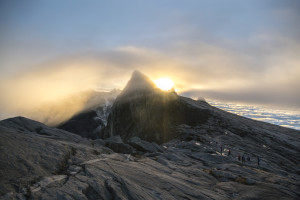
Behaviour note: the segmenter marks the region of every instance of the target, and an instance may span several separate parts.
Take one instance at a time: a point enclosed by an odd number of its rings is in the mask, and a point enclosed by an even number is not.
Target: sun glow
[[[174,86],[174,82],[171,80],[167,78],[161,78],[159,79],[158,79],[154,81],[157,87],[165,91],[167,91],[173,88]]]

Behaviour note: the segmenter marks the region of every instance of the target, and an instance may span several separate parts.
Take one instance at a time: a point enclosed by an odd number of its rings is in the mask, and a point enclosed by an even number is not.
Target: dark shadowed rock
[[[128,141],[129,144],[139,151],[146,152],[154,153],[158,152],[162,152],[163,150],[160,146],[153,142],[152,143],[142,140],[141,139],[137,137],[132,137],[134,138],[130,138]]]
[[[29,134],[35,134],[43,136],[49,138],[62,139],[69,140],[77,142],[81,141],[82,139],[81,137],[75,134],[70,133],[70,132],[59,129],[46,126],[46,125],[36,121],[22,117],[14,117],[16,118],[11,118],[4,120],[0,121],[0,126],[11,128],[18,131],[19,132]]]
[[[58,128],[71,132],[86,138],[96,139],[102,128],[105,126],[101,119],[98,116],[96,111],[92,110],[87,112],[79,114],[73,117],[62,125],[58,126]]]
[[[134,152],[134,149],[130,145],[123,143],[123,141],[120,136],[113,136],[105,140],[105,146],[113,150],[114,152],[119,153],[130,154]]]
[[[118,135],[117,135],[110,137],[104,140],[107,144],[107,142],[116,143],[123,143],[123,142],[122,138]]]
[[[208,109],[195,107],[185,102],[185,100],[173,92],[165,92],[155,87],[154,83],[148,78],[139,72],[135,71],[132,76],[132,77],[121,94],[117,98],[112,108],[112,111],[108,120],[108,124],[102,137],[108,137],[114,135],[119,135],[126,140],[132,137],[136,136],[142,139],[150,142],[154,141],[160,144],[168,141],[177,137],[176,133],[172,131],[175,126],[182,124],[187,124],[193,126],[200,124],[206,121],[209,116],[209,112]]]

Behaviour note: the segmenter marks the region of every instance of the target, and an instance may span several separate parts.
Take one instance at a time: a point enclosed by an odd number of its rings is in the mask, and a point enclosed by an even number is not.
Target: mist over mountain
[[[54,128],[24,117],[16,117],[0,121],[0,199],[221,199],[287,199],[297,199],[300,195],[298,188],[299,174],[300,131],[282,127],[242,117],[211,106],[203,99],[195,100],[178,95],[174,90],[161,91],[147,76],[136,70],[122,92],[115,98],[116,91],[105,97],[96,94],[86,101],[85,107],[73,117]]]
[[[84,103],[86,105],[73,116],[68,118],[65,120],[60,122],[57,126],[59,128],[83,136],[81,137],[96,139],[98,136],[100,131],[104,128],[107,123],[108,117],[111,111],[112,106],[117,96],[121,92],[118,90],[114,90],[110,92],[94,92],[90,99]]]
[[[21,115],[35,120],[46,124],[50,126],[57,126],[68,120],[74,116],[82,112],[97,108],[105,105],[108,103],[113,101],[120,92],[121,91],[116,89],[109,92],[98,91],[94,90],[88,90],[78,91],[74,93],[67,94],[62,98],[57,99],[53,101],[36,102],[36,105],[28,105],[25,100],[24,107],[21,105],[17,105],[14,109],[8,108],[3,108],[2,112],[0,115],[1,119],[4,119]],[[17,96],[16,99],[11,100],[13,101],[17,101]]]

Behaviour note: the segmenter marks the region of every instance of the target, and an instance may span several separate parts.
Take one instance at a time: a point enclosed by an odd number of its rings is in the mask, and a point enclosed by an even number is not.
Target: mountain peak
[[[144,73],[143,75],[139,70],[134,70],[132,74],[132,78],[135,77],[145,77]]]
[[[128,82],[123,91],[123,93],[126,93],[134,91],[147,90],[153,90],[155,87],[155,85],[153,81],[145,75],[140,72],[141,71],[135,70],[132,75],[130,80]]]

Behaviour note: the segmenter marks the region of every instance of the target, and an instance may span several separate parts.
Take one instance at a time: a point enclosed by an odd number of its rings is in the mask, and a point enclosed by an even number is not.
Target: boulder
[[[160,152],[164,151],[163,150],[160,146],[153,142],[152,143],[142,140],[141,139],[137,137],[133,137],[128,140],[128,143],[133,147],[139,151],[153,153]]]
[[[119,153],[130,154],[134,153],[134,148],[131,146],[127,144],[123,143],[123,141],[119,135],[115,136],[113,136],[105,140],[105,146],[113,150],[114,152]]]

